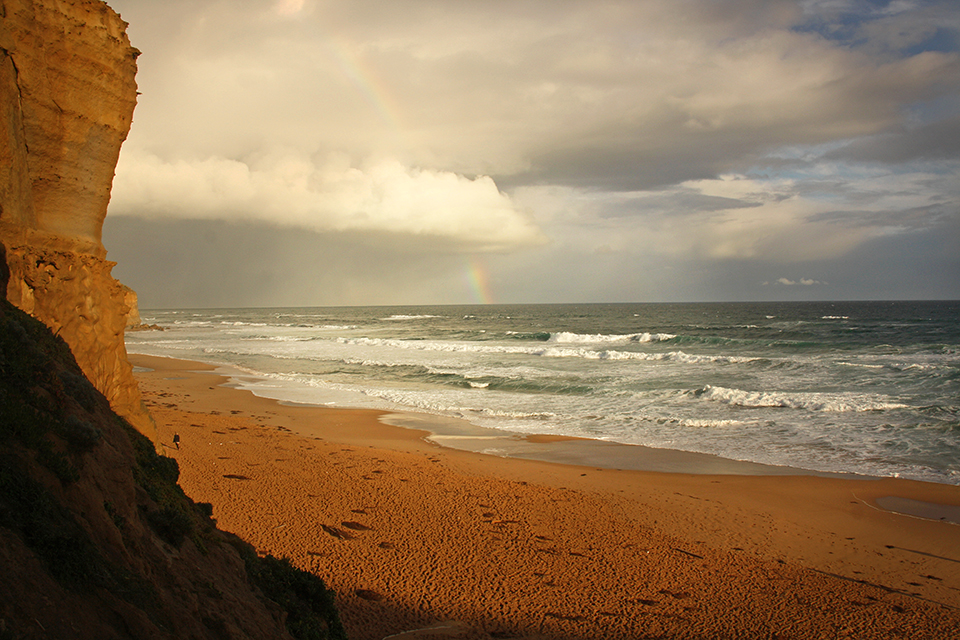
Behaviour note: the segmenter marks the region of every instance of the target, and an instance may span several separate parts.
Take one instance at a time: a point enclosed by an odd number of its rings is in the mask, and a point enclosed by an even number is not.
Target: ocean
[[[188,359],[217,365],[240,387],[286,402],[372,408],[462,419],[479,427],[515,434],[546,434],[717,455],[722,458],[815,471],[899,477],[960,485],[960,302],[828,302],[667,304],[601,304],[142,310],[143,321],[167,330],[127,332],[128,352]]]

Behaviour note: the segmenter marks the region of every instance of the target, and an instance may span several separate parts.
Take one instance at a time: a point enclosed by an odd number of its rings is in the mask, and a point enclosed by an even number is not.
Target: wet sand
[[[499,457],[446,447],[424,440],[427,432],[384,424],[382,412],[285,405],[222,385],[226,380],[203,364],[135,355],[130,360],[147,370],[136,374],[160,432],[164,453],[179,459],[183,489],[196,501],[212,502],[220,527],[244,537],[265,553],[288,556],[296,565],[319,574],[335,592],[350,639],[411,638],[732,638],[955,638],[960,627],[960,525],[960,487],[893,479],[834,478],[805,475],[750,475],[626,470]],[[565,439],[533,438],[536,447],[564,446]],[[174,433],[181,437],[179,450],[172,447]]]

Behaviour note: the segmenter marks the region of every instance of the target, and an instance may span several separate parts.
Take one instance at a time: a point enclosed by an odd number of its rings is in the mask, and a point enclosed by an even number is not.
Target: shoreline
[[[430,432],[426,439],[443,447],[500,457],[535,460],[588,467],[598,467],[615,470],[649,471],[703,475],[795,475],[829,477],[867,477],[853,474],[831,473],[729,459],[712,454],[658,448],[577,437],[540,434],[524,434],[479,427],[465,420],[412,412],[385,413],[380,420],[390,425]]]
[[[456,637],[626,638],[660,634],[681,637],[764,637],[786,631],[808,637],[850,628],[856,637],[883,637],[882,629],[910,629],[915,637],[933,637],[960,624],[960,526],[904,512],[933,504],[960,515],[960,487],[888,478],[839,478],[803,475],[732,475],[624,470],[490,455],[441,446],[424,438],[429,432],[384,424],[385,411],[285,405],[226,385],[211,365],[131,354],[140,386],[158,425],[164,452],[180,461],[182,486],[193,499],[212,503],[221,526],[250,540],[260,551],[289,556],[296,565],[315,572],[340,594],[339,604],[352,638],[376,638],[452,620],[463,627]],[[535,447],[568,446],[569,440],[533,437]],[[170,446],[174,432],[183,440],[179,452]]]
[[[831,472],[727,458],[714,454],[653,447],[566,435],[528,434],[507,431],[480,426],[462,418],[409,410],[392,410],[290,401],[263,394],[237,380],[252,377],[228,365],[219,365],[183,360],[210,368],[210,372],[225,379],[224,385],[289,407],[328,408],[379,412],[379,421],[388,425],[424,433],[423,438],[442,447],[495,456],[609,469],[705,475],[808,476],[869,479],[876,477],[847,472]],[[133,357],[176,359],[171,357],[129,354]]]

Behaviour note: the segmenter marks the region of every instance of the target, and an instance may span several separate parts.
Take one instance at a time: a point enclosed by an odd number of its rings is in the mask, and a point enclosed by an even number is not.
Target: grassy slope
[[[233,638],[289,635],[298,638],[344,638],[332,595],[318,578],[274,557],[259,557],[250,544],[216,529],[212,504],[194,504],[177,485],[179,470],[175,460],[158,455],[153,445],[110,410],[106,401],[82,375],[66,344],[40,323],[3,300],[0,304],[0,569],[10,577],[0,585],[0,637],[33,637],[39,630],[61,637],[186,637]]]

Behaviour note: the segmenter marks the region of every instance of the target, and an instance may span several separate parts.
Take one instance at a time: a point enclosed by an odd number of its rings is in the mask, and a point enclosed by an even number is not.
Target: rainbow
[[[409,149],[409,143],[405,134],[407,130],[400,115],[401,110],[388,87],[379,74],[359,56],[355,52],[349,42],[329,32],[320,34],[322,43],[333,61],[344,75],[371,106],[386,127],[396,135],[398,144],[404,149]],[[484,304],[493,304],[493,297],[490,291],[487,266],[480,258],[474,256],[465,258],[464,277],[477,303]],[[276,9],[281,15],[290,16],[302,13],[305,4],[304,0],[277,0]]]
[[[319,34],[319,39],[331,59],[347,79],[371,106],[385,125],[400,138],[406,130],[399,115],[401,111],[387,85],[376,71],[355,53],[355,49],[346,39],[339,37],[328,29],[322,29]],[[296,18],[305,14],[305,0],[276,0],[274,7],[276,13],[286,18]],[[310,28],[315,29],[321,25],[312,23]]]
[[[490,291],[489,285],[488,272],[485,263],[480,259],[476,257],[471,257],[466,260],[464,275],[468,285],[473,293],[475,300],[481,304],[489,304],[493,303],[493,298]]]
[[[324,41],[331,56],[341,71],[371,106],[386,126],[400,136],[405,129],[399,116],[400,110],[386,84],[377,72],[352,52],[347,44],[342,42],[337,42],[334,38],[327,36]]]

